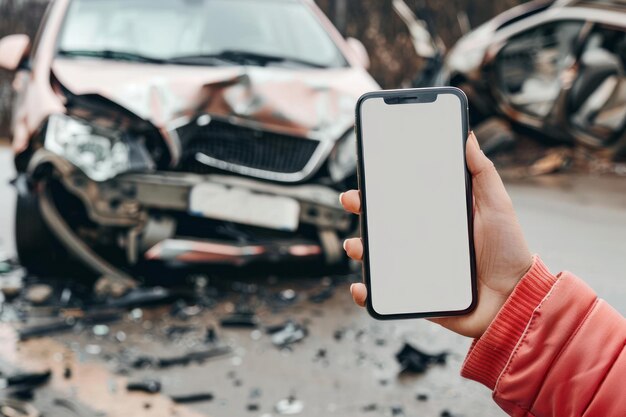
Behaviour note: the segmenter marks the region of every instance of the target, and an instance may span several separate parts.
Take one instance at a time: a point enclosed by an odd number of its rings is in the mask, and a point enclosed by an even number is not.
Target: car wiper
[[[90,57],[114,60],[121,60],[139,62],[154,63],[161,64],[165,62],[163,59],[145,56],[134,52],[110,50],[94,50],[80,49],[66,50],[62,49],[58,51],[58,55],[70,57]]]
[[[255,52],[238,50],[224,50],[214,54],[203,54],[179,56],[168,59],[167,62],[176,63],[200,63],[204,60],[213,60],[218,59],[240,64],[250,64],[252,63],[265,66],[270,63],[278,63],[291,62],[309,67],[324,68],[327,66],[297,58],[276,55],[264,54]]]

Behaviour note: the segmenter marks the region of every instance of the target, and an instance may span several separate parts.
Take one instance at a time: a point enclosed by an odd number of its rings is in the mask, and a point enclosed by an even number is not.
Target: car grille
[[[319,144],[319,141],[251,129],[214,119],[207,125],[198,127],[195,123],[179,128],[177,132],[181,140],[183,150],[179,170],[190,172],[206,173],[209,169],[206,165],[212,165],[224,169],[224,164],[207,162],[200,163],[196,159],[196,155],[203,154],[214,160],[224,162],[233,167],[242,167],[274,173],[288,174],[301,172],[312,158]]]

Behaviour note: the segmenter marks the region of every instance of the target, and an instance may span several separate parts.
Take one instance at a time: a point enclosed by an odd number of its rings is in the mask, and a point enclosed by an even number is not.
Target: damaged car
[[[229,264],[308,260],[329,265],[345,264],[340,242],[357,231],[357,222],[342,210],[337,199],[341,190],[356,186],[356,163],[353,118],[355,100],[364,92],[379,88],[367,72],[368,56],[361,42],[343,38],[311,0],[54,0],[49,7],[33,42],[25,35],[11,35],[0,41],[0,66],[16,73],[13,85],[16,92],[11,130],[17,177],[16,245],[21,262],[30,270],[42,274],[86,266],[98,275],[129,277],[135,269],[152,262],[174,265]]]
[[[435,36],[424,36],[425,30],[418,32],[422,37],[414,36],[417,51],[428,61],[427,72],[418,79],[418,86],[439,85],[454,85],[464,90],[469,99],[472,122],[476,125],[494,115],[503,118],[519,128],[530,131],[554,143],[579,144],[601,150],[613,159],[626,159],[626,3],[622,0],[565,0],[549,1],[542,0],[528,2],[509,10],[478,27],[464,36],[445,54]],[[405,11],[403,15],[406,21],[420,22]]]

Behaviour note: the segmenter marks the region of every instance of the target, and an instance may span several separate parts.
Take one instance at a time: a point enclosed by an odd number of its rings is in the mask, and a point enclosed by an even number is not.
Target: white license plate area
[[[242,189],[230,188],[217,184],[203,183],[192,187],[189,198],[189,211],[192,215],[255,226],[287,231],[295,231],[298,227],[299,223],[300,205],[297,200],[288,197],[258,194]]]

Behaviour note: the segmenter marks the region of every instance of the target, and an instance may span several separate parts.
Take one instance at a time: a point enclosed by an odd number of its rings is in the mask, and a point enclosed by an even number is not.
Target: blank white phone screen
[[[371,301],[374,311],[381,315],[463,311],[472,303],[472,289],[465,178],[463,114],[466,110],[460,98],[450,93],[439,93],[434,102],[393,104],[386,104],[383,98],[369,98],[362,102],[360,109],[361,128],[362,166],[365,183]]]

